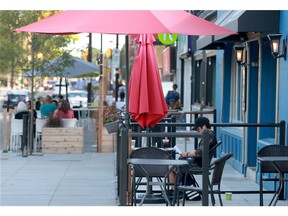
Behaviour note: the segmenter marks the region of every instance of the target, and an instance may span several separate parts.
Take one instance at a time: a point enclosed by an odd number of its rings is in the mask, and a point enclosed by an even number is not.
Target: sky
[[[104,54],[106,52],[108,48],[116,48],[116,35],[112,34],[102,34],[102,50]],[[80,33],[82,34],[78,34],[80,38],[80,40],[70,46],[70,47],[75,49],[76,50],[86,50],[88,47],[89,40],[88,35],[90,34],[86,33]],[[92,47],[100,50],[101,46],[101,34],[93,33],[92,36]],[[125,43],[125,36],[123,35],[118,35],[118,49],[121,49],[122,47]],[[74,52],[73,51],[73,55],[79,57],[81,56],[80,52],[76,52],[78,51]]]

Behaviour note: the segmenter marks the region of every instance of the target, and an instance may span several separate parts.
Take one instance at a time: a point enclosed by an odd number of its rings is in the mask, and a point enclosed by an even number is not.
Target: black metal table
[[[271,202],[270,200],[269,206],[271,206],[274,200],[274,204],[273,205],[275,206],[278,200],[280,193],[282,190],[284,186],[284,173],[280,168],[278,164],[279,162],[283,162],[283,161],[288,163],[288,156],[268,156],[266,157],[260,157],[256,158],[260,161],[260,166],[262,162],[271,162],[277,171],[278,171],[279,175],[279,184],[278,188],[275,192],[274,197],[273,195]]]
[[[168,205],[175,205],[176,197],[176,188],[178,187],[175,187],[174,194],[173,202],[171,202],[166,193],[167,181],[169,178],[169,174],[174,171],[176,172],[176,179],[175,183],[179,182],[178,181],[178,170],[179,166],[186,165],[189,163],[185,160],[174,160],[154,159],[143,159],[129,158],[131,159],[127,159],[127,163],[133,165],[131,166],[136,166],[142,170],[147,180],[147,181],[146,185],[147,189],[144,196],[143,196],[139,205],[143,204],[148,194],[148,187],[152,185],[154,185],[152,181],[151,183],[151,178],[147,172],[143,167],[143,165],[150,165],[165,166],[169,166],[169,170],[164,177],[166,179],[162,182],[158,182],[157,186],[158,185],[162,185],[164,189],[163,192],[163,196],[166,201]]]

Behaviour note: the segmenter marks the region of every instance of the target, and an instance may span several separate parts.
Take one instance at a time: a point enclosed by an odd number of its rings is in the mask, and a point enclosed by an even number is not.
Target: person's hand
[[[189,152],[188,154],[188,152],[183,152],[179,155],[182,157],[188,157]]]

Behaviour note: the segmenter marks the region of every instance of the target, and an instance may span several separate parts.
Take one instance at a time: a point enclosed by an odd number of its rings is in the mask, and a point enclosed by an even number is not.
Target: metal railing
[[[117,151],[118,189],[119,203],[121,205],[126,205],[126,198],[128,186],[127,182],[128,174],[128,167],[127,163],[128,153],[128,137],[135,137],[140,138],[144,137],[151,138],[157,138],[168,137],[173,139],[172,144],[173,146],[173,143],[177,137],[191,137],[196,140],[200,137],[202,137],[205,143],[204,139],[205,135],[200,134],[196,132],[191,131],[176,133],[176,127],[193,127],[195,123],[175,123],[175,119],[171,116],[170,122],[159,122],[156,126],[170,128],[168,132],[154,132],[150,130],[146,130],[145,132],[137,131],[139,132],[131,132],[131,129],[124,125],[120,132],[118,132],[117,145],[118,146]],[[211,123],[211,126],[215,129],[221,127],[270,127],[279,128],[279,139],[280,145],[285,145],[285,136],[286,124],[284,120],[279,123]],[[208,179],[208,171],[209,167],[208,160],[208,153],[209,149],[208,144],[204,145],[202,161],[203,165],[203,190],[202,205],[204,206],[208,205],[208,181],[207,184],[207,189],[206,186],[206,179]],[[259,191],[233,191],[233,193],[242,193],[244,194],[259,193]],[[137,125],[137,123],[131,123],[130,127]],[[282,191],[281,195],[283,199],[283,192]],[[226,193],[223,190],[222,193]],[[209,136],[207,142],[208,143]]]

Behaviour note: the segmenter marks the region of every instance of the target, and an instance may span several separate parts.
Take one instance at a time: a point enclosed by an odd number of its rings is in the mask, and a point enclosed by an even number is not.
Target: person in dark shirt
[[[31,101],[27,101],[26,104],[28,112],[29,111],[31,111]],[[37,113],[35,109],[33,109],[33,113],[34,121],[36,121],[37,115]]]
[[[35,108],[36,110],[40,110],[40,107],[42,103],[42,98],[40,97],[38,97],[37,101],[35,103]]]
[[[180,155],[179,159],[181,159],[190,158],[190,162],[188,167],[182,167],[183,171],[189,169],[189,167],[194,166],[202,167],[202,163],[203,145],[203,141],[201,138],[199,145],[199,147],[189,152],[182,152]],[[193,129],[194,130],[200,133],[202,133],[206,130],[208,130],[209,134],[209,150],[217,144],[217,140],[214,132],[211,128],[210,122],[208,118],[204,117],[198,117],[195,122]],[[187,201],[188,200],[199,200],[201,199],[201,195],[196,192],[187,191],[185,196]],[[170,183],[174,183],[175,182],[176,174],[172,172],[169,177]],[[195,186],[195,184],[192,179],[191,185]],[[172,193],[173,195],[173,192],[169,192]],[[172,189],[174,189],[173,186]]]

